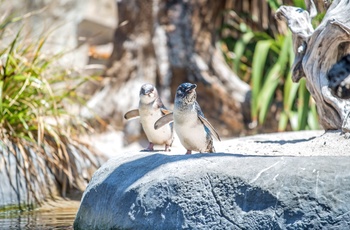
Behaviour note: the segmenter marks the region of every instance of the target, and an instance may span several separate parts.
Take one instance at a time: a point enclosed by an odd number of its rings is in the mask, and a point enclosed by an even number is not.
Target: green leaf
[[[307,90],[306,87],[306,83],[305,79],[301,79],[300,82],[298,102],[297,110],[298,112],[298,130],[300,130],[305,129],[307,124],[307,120],[309,104],[310,94]]]
[[[282,68],[280,69],[281,73],[285,71],[289,58],[289,54],[291,50],[292,44],[292,40],[291,36],[287,36],[282,39],[281,38],[282,44],[282,46],[279,52],[278,61],[277,61]]]
[[[306,9],[305,1],[303,0],[293,0],[294,6],[299,7],[303,9]]]
[[[288,123],[288,114],[287,116],[286,112],[282,111],[280,115],[278,127],[278,131],[282,131],[286,130]]]
[[[298,116],[297,112],[293,111],[292,111],[289,116],[289,120],[291,125],[291,127],[293,131],[297,131],[298,129]]]
[[[270,7],[273,11],[276,11],[280,5],[278,1],[276,0],[267,0],[268,3]]]
[[[235,73],[239,73],[241,58],[243,56],[245,49],[247,45],[251,40],[254,36],[254,33],[250,31],[249,31],[243,35],[237,42],[234,48],[234,52],[235,56],[233,64],[234,70]]]
[[[298,94],[299,83],[293,83],[291,76],[291,71],[286,78],[284,88],[283,101],[283,105],[284,111],[288,112],[287,113],[293,109],[293,106]]]
[[[16,45],[19,38],[20,32],[21,34],[21,28],[16,35],[13,41],[11,42],[9,51],[7,57],[4,67],[5,71],[4,72],[4,76],[7,76],[8,74],[8,70],[10,58],[12,57],[12,53],[14,52],[15,48]]]
[[[310,110],[308,112],[308,125],[310,129],[315,130],[320,128],[318,120],[318,115],[315,103],[311,103]],[[313,101],[312,99],[311,101]]]
[[[259,98],[261,101],[259,108],[260,108],[259,115],[259,124],[263,124],[266,118],[271,103],[274,97],[273,96],[278,85],[279,81],[279,77],[280,71],[282,67],[277,63],[276,63],[268,74],[267,78],[261,91],[259,94]]]
[[[0,116],[1,116],[0,120],[1,122],[3,115],[2,117],[3,111],[3,86],[4,82],[2,81],[0,81]]]
[[[256,45],[254,52],[253,60],[252,65],[252,117],[253,121],[257,119],[258,113],[259,94],[261,87],[262,80],[264,72],[264,69],[267,57],[272,41],[270,40],[262,40],[264,41],[259,41]]]

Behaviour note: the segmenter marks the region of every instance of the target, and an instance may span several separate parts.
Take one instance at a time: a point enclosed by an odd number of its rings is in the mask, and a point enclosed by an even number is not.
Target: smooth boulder
[[[350,158],[345,156],[264,156],[229,153],[181,155],[170,155],[166,153],[148,153],[131,152],[121,153],[106,163],[95,173],[84,194],[74,224],[74,229],[346,229],[350,228]]]

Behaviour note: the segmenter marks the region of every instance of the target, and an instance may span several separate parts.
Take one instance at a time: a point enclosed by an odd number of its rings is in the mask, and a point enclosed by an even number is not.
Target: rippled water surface
[[[38,210],[30,211],[31,212],[13,213],[0,216],[0,230],[13,229],[24,229],[38,229],[42,230],[55,229],[73,229],[73,223],[79,206],[79,202],[75,201],[69,202],[65,201],[60,203],[56,206],[46,206]]]

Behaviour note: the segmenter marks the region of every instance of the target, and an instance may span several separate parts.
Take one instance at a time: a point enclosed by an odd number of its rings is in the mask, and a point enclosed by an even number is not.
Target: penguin
[[[170,151],[170,148],[173,142],[173,125],[171,124],[165,125],[157,130],[154,128],[154,124],[158,119],[167,114],[171,112],[166,109],[159,96],[156,88],[151,84],[145,83],[147,84],[142,85],[140,90],[139,97],[140,99],[138,108],[127,112],[123,117],[128,120],[140,117],[140,122],[144,131],[149,142],[148,147],[144,151],[154,151],[154,145],[165,145],[165,151]]]
[[[169,123],[173,122],[175,131],[181,143],[187,150],[186,154],[191,154],[193,151],[214,153],[215,149],[213,143],[213,137],[218,140],[221,141],[218,134],[214,128],[205,117],[196,99],[197,94],[195,90],[197,86],[196,84],[186,83],[182,83],[177,89],[174,104],[174,109],[172,113],[169,113],[158,119],[154,125],[155,129],[158,129]]]

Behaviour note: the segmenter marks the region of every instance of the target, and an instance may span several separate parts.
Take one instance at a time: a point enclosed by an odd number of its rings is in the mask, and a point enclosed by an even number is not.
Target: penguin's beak
[[[150,89],[144,92],[146,93],[143,94],[147,95],[151,95],[149,94],[153,93],[154,90],[152,89],[154,88]]]
[[[191,93],[195,88],[196,90],[197,85],[196,84],[192,84],[191,86],[187,88],[186,93]]]

